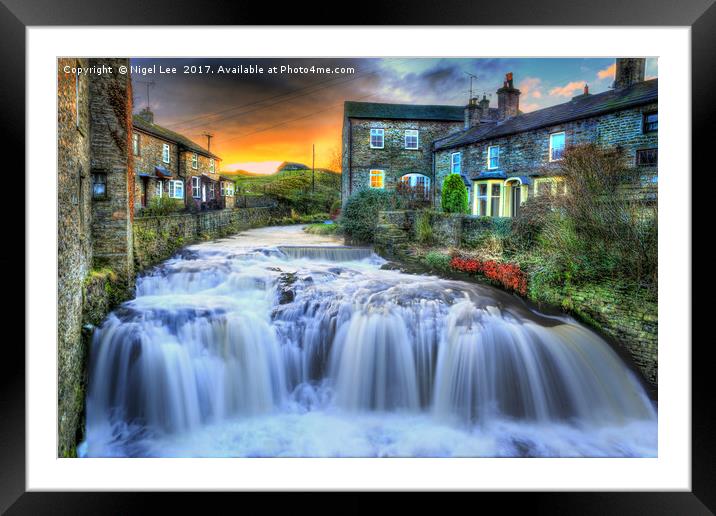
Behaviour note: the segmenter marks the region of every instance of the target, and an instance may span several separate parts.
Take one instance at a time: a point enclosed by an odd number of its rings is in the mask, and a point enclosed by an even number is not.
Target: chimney
[[[497,90],[498,100],[498,115],[500,120],[508,119],[518,115],[519,111],[519,96],[521,92],[518,89],[514,88],[513,81],[513,75],[511,72],[506,74],[505,80],[502,88]]]
[[[468,129],[475,126],[479,125],[481,116],[481,107],[476,97],[471,97],[468,104],[464,110],[464,129]]]
[[[579,95],[573,97],[572,100],[584,98],[592,95],[589,92],[589,88],[587,84],[585,84],[583,89],[583,93]]]
[[[483,94],[483,97],[479,102],[480,107],[482,112],[482,116],[483,118],[487,118],[489,113],[489,108],[490,100],[488,99],[487,98],[485,94]]]
[[[137,115],[142,118],[146,121],[150,123],[154,123],[154,117],[153,113],[148,106],[139,111],[141,112]]]
[[[638,82],[644,81],[645,75],[645,58],[616,58],[616,71],[615,75],[614,88],[618,90],[626,88]]]

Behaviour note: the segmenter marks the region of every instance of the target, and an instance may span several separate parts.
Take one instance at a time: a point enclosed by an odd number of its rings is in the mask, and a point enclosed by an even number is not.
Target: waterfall
[[[83,456],[219,456],[452,455],[654,455],[656,444],[656,411],[636,375],[601,337],[567,317],[544,316],[514,297],[491,287],[379,269],[381,261],[368,250],[334,245],[270,245],[243,237],[195,246],[137,279],[137,296],[113,312],[95,332],[91,346],[86,439],[80,448]],[[616,442],[612,434],[624,436],[625,442]]]

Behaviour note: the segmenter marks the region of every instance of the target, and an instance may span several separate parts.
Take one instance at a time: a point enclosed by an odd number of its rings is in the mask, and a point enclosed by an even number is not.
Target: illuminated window
[[[214,173],[215,171],[215,162],[213,158],[212,157],[209,161],[209,169],[210,173]]]
[[[405,130],[405,149],[418,149],[418,130]]]
[[[459,152],[455,152],[457,153],[452,153],[451,158],[451,173],[454,174],[461,174],[461,153]]]
[[[370,188],[384,188],[384,170],[370,170]]]
[[[95,199],[102,199],[106,198],[107,192],[106,188],[107,186],[107,177],[106,173],[101,172],[97,172],[92,174],[92,197]]]
[[[384,148],[384,129],[370,129],[370,148],[380,149]]]
[[[497,169],[499,166],[499,158],[500,150],[499,146],[488,146],[488,169],[492,170],[493,169]]]
[[[197,169],[198,167],[198,156],[195,152],[194,154],[193,152],[191,160],[192,167],[193,169]]]
[[[565,132],[559,132],[557,133],[550,134],[549,146],[549,151],[550,161],[557,161],[562,159],[563,157],[565,146]]]
[[[164,163],[170,163],[170,148],[169,144],[163,144],[163,146],[162,159]]]

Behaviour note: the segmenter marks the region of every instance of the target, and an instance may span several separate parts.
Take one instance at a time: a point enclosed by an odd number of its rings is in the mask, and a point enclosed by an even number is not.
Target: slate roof
[[[188,138],[180,134],[148,121],[138,115],[133,115],[133,126],[138,129],[158,137],[175,143],[191,151],[211,158],[222,159]]]
[[[520,115],[502,122],[493,123],[488,125],[482,124],[435,141],[435,149],[442,149],[455,147],[523,132],[608,113],[655,102],[658,100],[658,78],[652,80],[640,82],[622,90],[611,90],[598,94],[577,97],[568,102]]]
[[[436,120],[451,121],[464,121],[464,106],[437,105],[421,105],[381,103],[346,101],[344,104],[344,113],[346,117],[353,118],[380,119]]]

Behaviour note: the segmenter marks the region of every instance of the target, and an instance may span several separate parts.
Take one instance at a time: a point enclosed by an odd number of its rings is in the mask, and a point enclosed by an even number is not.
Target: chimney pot
[[[505,79],[503,87],[497,90],[498,100],[498,115],[500,120],[504,120],[518,115],[519,111],[519,100],[520,90],[515,88],[514,89],[513,77],[513,73],[512,72],[505,74]]]

